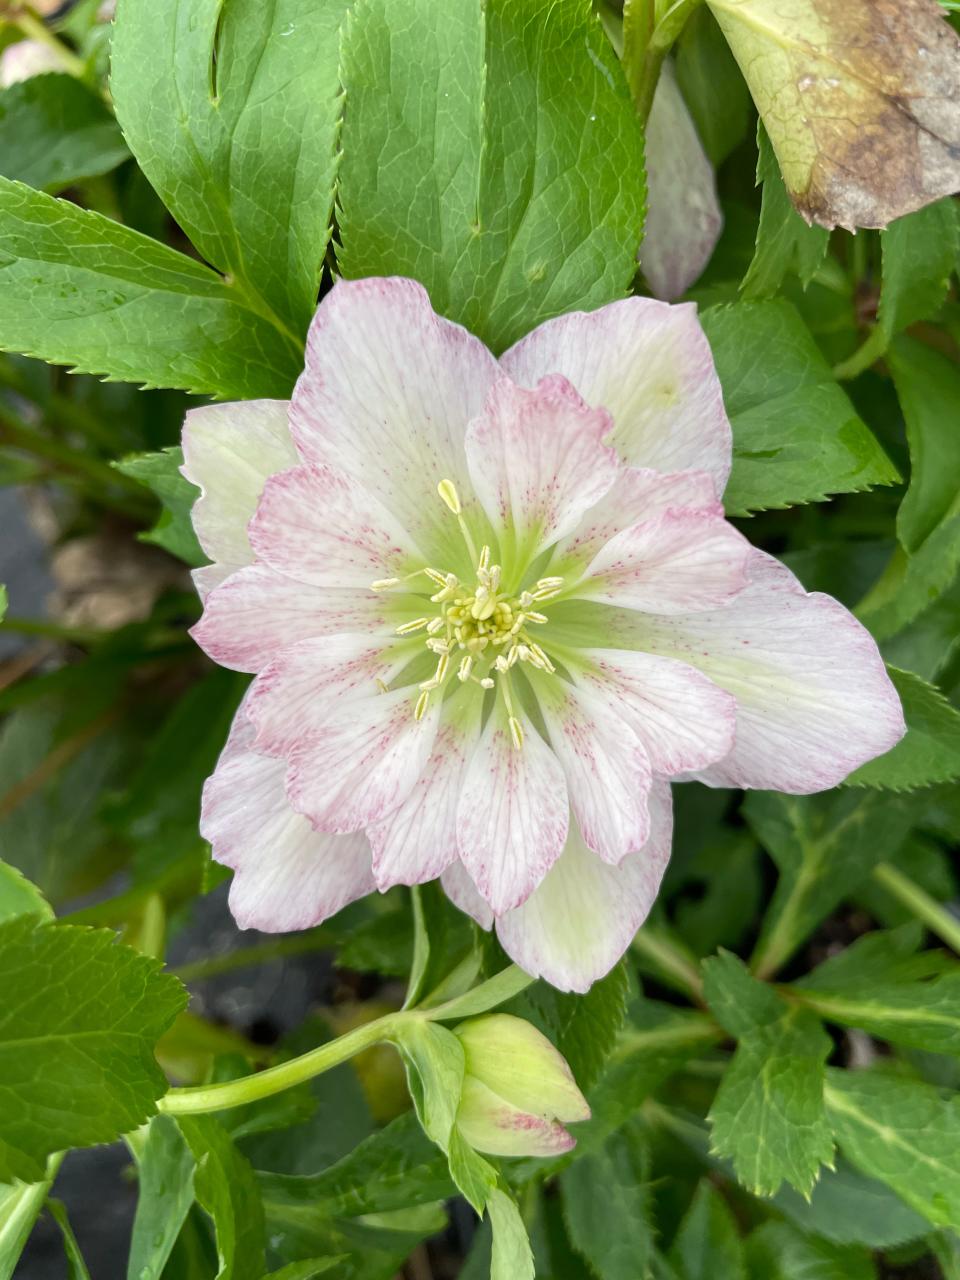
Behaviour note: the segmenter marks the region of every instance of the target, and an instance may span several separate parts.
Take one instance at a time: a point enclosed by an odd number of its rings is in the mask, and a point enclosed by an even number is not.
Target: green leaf
[[[859,785],[904,790],[950,781],[960,776],[960,714],[935,687],[912,673],[887,667],[902,702],[907,723],[907,735],[891,750],[860,767],[846,779],[845,785]]]
[[[110,1141],[147,1120],[167,1084],[153,1057],[153,1045],[186,1004],[186,992],[176,979],[162,972],[159,963],[117,943],[113,932],[66,925],[38,924],[35,917],[23,917],[0,924],[0,988],[8,994],[0,1006],[0,1078],[5,1082],[0,1097],[0,1180],[38,1181],[44,1175],[46,1156],[55,1151]]]
[[[487,1204],[493,1232],[490,1280],[534,1280],[535,1268],[527,1234],[517,1206],[511,1197],[503,1191],[495,1190],[490,1193]]]
[[[160,546],[192,567],[207,564],[208,558],[201,549],[191,522],[191,510],[198,496],[198,489],[179,472],[183,462],[182,448],[178,446],[166,448],[158,452],[133,454],[115,463],[117,470],[141,483],[161,501],[163,508],[162,514],[153,528],[138,535],[140,540]]]
[[[598,1280],[631,1280],[646,1273],[654,1240],[649,1160],[642,1138],[635,1125],[629,1125],[610,1137],[601,1148],[574,1161],[562,1174],[560,1180],[566,1227],[572,1243],[587,1261]]]
[[[478,1214],[482,1214],[497,1183],[497,1173],[491,1164],[470,1147],[460,1130],[456,1127],[451,1134],[448,1155],[450,1175],[460,1192]]]
[[[286,397],[302,368],[302,349],[247,305],[239,290],[205,266],[110,219],[0,177],[0,280],[4,301],[0,316],[0,348],[120,381],[177,388],[223,398]]]
[[[18,869],[0,860],[0,922],[22,915],[36,915],[50,920],[54,913],[38,888],[22,875]]]
[[[403,1025],[402,1035],[397,1042],[406,1063],[410,1091],[421,1123],[426,1134],[445,1152],[448,1148],[459,1105],[464,1073],[464,1051],[458,1038],[450,1031],[434,1023],[412,1021]]]
[[[422,281],[439,312],[464,324],[499,352],[541,321],[578,307],[590,309],[624,295],[634,275],[644,211],[642,136],[619,64],[590,7],[573,0],[532,7],[524,0],[453,0],[439,8],[433,0],[359,0],[346,22],[341,70],[346,94],[339,193],[340,269],[346,277],[400,274]]]
[[[795,988],[799,997],[827,1020],[859,1028],[881,1039],[930,1052],[960,1054],[960,971],[954,971],[928,981],[864,987],[856,994],[847,995],[820,991],[804,982]]]
[[[960,218],[954,198],[946,197],[892,222],[880,235],[882,250],[882,281],[878,312],[878,324],[888,340],[917,322],[935,316],[944,302],[960,248]]]
[[[90,1274],[69,1221],[65,1205],[60,1201],[53,1199],[48,1199],[46,1206],[57,1223],[62,1235],[67,1263],[71,1280],[90,1280]]]
[[[714,1152],[732,1160],[738,1178],[754,1195],[773,1196],[784,1180],[808,1196],[816,1181],[821,1164],[832,1162],[833,1144],[823,1105],[824,1064],[833,1046],[816,1017],[808,1011],[786,1005],[773,991],[751,977],[741,962],[729,954],[704,962],[705,995],[719,1021],[738,1037],[738,1048],[721,1081],[709,1114]]]
[[[0,584],[0,620],[2,620],[5,615],[8,605],[8,595],[6,586]]]
[[[263,1280],[313,1280],[316,1276],[328,1273],[340,1265],[343,1260],[339,1257],[309,1259],[299,1262],[294,1262],[267,1274]]]
[[[680,1225],[669,1255],[680,1280],[745,1280],[743,1249],[734,1217],[723,1196],[706,1178],[698,1186],[693,1199]]]
[[[911,982],[939,974],[954,966],[944,952],[931,949],[920,951],[925,935],[924,926],[917,920],[896,929],[865,934],[836,954],[829,957],[795,984],[819,991],[843,995],[856,995],[877,985]]]
[[[139,1188],[127,1266],[127,1280],[159,1280],[195,1198],[194,1185],[196,1160],[176,1124],[169,1116],[159,1115],[152,1119],[142,1152],[138,1158]]]
[[[834,1170],[824,1169],[808,1201],[791,1188],[783,1187],[774,1198],[773,1204],[784,1213],[804,1232],[825,1238],[839,1245],[861,1244],[873,1249],[892,1248],[925,1235],[929,1230],[929,1224],[881,1182],[858,1172],[841,1159]]]
[[[675,62],[678,81],[707,155],[715,167],[722,163],[747,135],[752,111],[749,93],[735,60],[712,14],[703,6],[692,11],[683,29],[677,47]]]
[[[884,1181],[905,1201],[934,1224],[960,1231],[960,1095],[945,1096],[939,1088],[918,1081],[898,1078],[875,1071],[843,1071],[831,1068],[827,1074],[825,1101],[836,1138],[847,1157],[866,1174]]]
[[[0,1185],[0,1280],[11,1280],[34,1225],[43,1207],[61,1159],[60,1155],[56,1155],[48,1162],[45,1180],[30,1184],[19,1182],[9,1185]]]
[[[215,1227],[219,1267],[216,1280],[264,1280],[264,1214],[253,1170],[215,1119],[208,1116],[180,1117],[180,1128],[196,1163],[194,1182],[196,1199],[211,1217]]]
[[[748,300],[771,298],[777,292],[788,272],[796,273],[805,288],[822,264],[827,251],[830,233],[826,229],[808,224],[795,209],[787,193],[776,157],[762,122],[758,120],[757,133],[758,154],[757,183],[763,187],[760,217],[753,260],[741,284],[741,295]]]
[[[301,340],[314,310],[329,232],[336,168],[336,143],[340,113],[338,33],[348,0],[280,0],[266,5],[257,0],[180,0],[159,4],[144,0],[120,0],[113,33],[111,88],[125,136],[146,176],[204,257],[216,268],[234,277],[263,307],[276,313],[279,325]]]
[[[765,918],[755,954],[755,966],[763,975],[776,971],[819,924],[880,862],[893,856],[909,831],[922,803],[920,798],[879,791],[866,794],[851,787],[820,796],[800,797],[768,792],[750,792],[743,807],[744,816],[777,865],[780,874],[777,887]]]
[[[869,1252],[855,1246],[843,1246],[805,1235],[786,1223],[768,1222],[753,1232],[748,1241],[748,1257],[752,1275],[763,1280],[876,1280],[876,1271]]]
[[[713,353],[733,431],[733,469],[723,498],[730,516],[824,500],[829,494],[859,491],[878,484],[894,484],[899,475],[838,384],[796,309],[783,299],[771,302],[747,302],[709,308],[700,316]]]
[[[53,193],[84,179],[105,174],[130,157],[117,123],[101,99],[72,75],[54,73],[36,76],[12,85],[0,92],[0,175]]]

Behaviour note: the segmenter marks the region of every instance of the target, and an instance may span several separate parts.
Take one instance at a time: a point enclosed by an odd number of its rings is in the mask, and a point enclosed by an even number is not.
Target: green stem
[[[82,77],[86,70],[84,62],[71,50],[33,14],[28,10],[24,10],[13,20],[15,24],[27,38],[42,43],[54,51],[62,64],[64,71],[76,77]]]
[[[643,1030],[633,1030],[621,1033],[610,1056],[610,1063],[621,1061],[629,1057],[679,1049],[689,1046],[706,1045],[723,1040],[727,1035],[709,1015],[690,1012],[686,1015],[663,1025]]]
[[[90,628],[68,626],[44,620],[21,618],[7,615],[3,618],[2,625],[3,629],[23,635],[49,638],[86,647],[113,633]]]
[[[210,956],[182,966],[174,971],[181,981],[188,982],[211,977],[241,969],[256,966],[283,958],[331,948],[335,945],[335,938],[322,928],[289,937],[283,937],[249,947],[240,948],[221,955]]]
[[[888,333],[880,324],[873,328],[864,342],[848,359],[834,366],[833,373],[838,380],[851,380],[867,370],[885,354],[889,343]]]
[[[307,1053],[248,1077],[219,1084],[172,1089],[157,1102],[158,1110],[167,1114],[195,1114],[228,1109],[265,1098],[307,1081],[345,1062],[365,1049],[395,1036],[404,1022],[421,1015],[409,1012],[390,1014],[358,1028]]]
[[[678,942],[650,926],[641,929],[633,939],[632,948],[651,962],[699,1004],[703,999],[703,984],[696,957]]]
[[[951,912],[908,877],[888,863],[882,863],[873,870],[873,878],[919,919],[934,933],[960,954],[960,921]]]

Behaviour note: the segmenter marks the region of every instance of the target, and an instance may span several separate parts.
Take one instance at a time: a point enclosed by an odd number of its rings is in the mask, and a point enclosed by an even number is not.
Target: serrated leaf
[[[787,193],[777,160],[762,121],[758,121],[757,132],[758,155],[757,184],[762,186],[761,210],[753,259],[740,287],[742,295],[747,301],[770,298],[777,292],[788,273],[794,272],[806,288],[825,258],[830,235],[826,229],[808,224],[795,209]]]
[[[953,961],[942,951],[931,949],[921,951],[925,933],[923,924],[915,920],[896,929],[867,933],[834,955],[830,956],[795,984],[819,991],[844,995],[859,994],[877,985],[915,982],[954,968]]]
[[[896,482],[899,475],[836,381],[799,314],[791,304],[781,299],[770,302],[747,302],[709,308],[700,317],[711,346],[733,432],[733,469],[723,498],[730,516],[824,500],[829,494],[856,491]]]
[[[669,1254],[679,1280],[746,1280],[743,1248],[732,1212],[722,1195],[709,1180],[703,1179],[698,1186],[693,1199],[680,1225]]]
[[[646,1273],[654,1240],[649,1159],[642,1137],[635,1125],[627,1125],[618,1133],[612,1135],[602,1147],[574,1161],[561,1175],[560,1182],[565,1221],[572,1244],[587,1261],[598,1280],[630,1280]]]
[[[902,702],[907,723],[907,734],[891,750],[860,767],[845,780],[845,784],[906,790],[950,781],[960,776],[960,714],[935,687],[912,673],[888,667],[888,671]]]
[[[110,219],[0,177],[0,284],[4,299],[0,317],[0,348],[118,381],[177,388],[223,398],[286,397],[302,368],[302,349],[249,307],[238,285],[227,283],[209,268]]]
[[[197,1201],[213,1220],[219,1265],[217,1280],[263,1280],[265,1240],[263,1209],[252,1167],[235,1146],[225,1130],[211,1116],[184,1116],[178,1121],[181,1131],[196,1163],[194,1186]]]
[[[882,257],[882,280],[877,323],[888,340],[917,322],[933,317],[944,302],[960,248],[960,216],[953,196],[935,202],[893,222],[881,233]]]
[[[821,1164],[832,1162],[833,1144],[823,1106],[824,1064],[833,1046],[816,1017],[806,1010],[788,1006],[771,988],[751,977],[743,964],[730,954],[704,962],[704,993],[718,1019],[738,1038],[738,1048],[721,1081],[709,1114],[714,1152],[732,1160],[738,1179],[756,1195],[772,1196],[785,1180],[807,1196],[816,1182]]]
[[[183,462],[182,448],[175,446],[158,451],[130,455],[114,464],[120,472],[140,482],[162,502],[163,512],[153,528],[138,535],[141,540],[159,545],[192,567],[208,563],[208,558],[201,549],[192,525],[190,514],[198,495],[198,489],[179,472]]]
[[[782,1187],[772,1202],[806,1233],[825,1238],[839,1245],[860,1244],[872,1249],[892,1248],[925,1235],[929,1230],[929,1224],[883,1183],[862,1174],[841,1160],[834,1170],[823,1170],[808,1202],[790,1187]]]
[[[35,915],[50,920],[54,913],[38,888],[34,885],[16,868],[0,860],[0,922],[22,915]]]
[[[144,1146],[138,1157],[138,1194],[127,1266],[127,1280],[159,1280],[195,1198],[194,1187],[196,1161],[174,1119],[159,1114],[152,1119]]]
[[[78,181],[107,173],[130,157],[117,123],[100,97],[71,75],[53,73],[36,76],[10,86],[0,91],[0,175],[46,191],[57,192]]]
[[[433,0],[359,0],[347,21],[341,54],[345,100],[339,192],[340,268],[345,277],[401,274],[423,282],[439,312],[466,325],[496,351],[504,349],[541,321],[577,307],[592,308],[624,295],[634,275],[644,209],[642,136],[619,63],[590,8],[573,0],[532,7],[524,0],[451,0],[440,9]]]
[[[827,1074],[825,1101],[836,1138],[847,1157],[865,1173],[883,1181],[931,1223],[960,1231],[960,1095],[945,1096],[940,1089],[916,1080],[902,1079],[875,1071],[843,1071],[831,1068]]]
[[[156,962],[116,942],[113,932],[67,925],[41,924],[29,915],[0,924],[0,987],[5,993],[0,1016],[0,1180],[38,1181],[43,1177],[47,1156],[54,1151],[110,1141],[147,1120],[167,1084],[153,1057],[153,1046],[186,1003],[185,988]]]
[[[748,1241],[748,1257],[752,1274],[765,1280],[876,1280],[876,1271],[869,1251],[855,1246],[843,1246],[802,1233],[786,1223],[768,1222],[753,1232]]]
[[[827,1020],[861,1029],[880,1039],[929,1052],[960,1054],[960,971],[944,974],[929,981],[869,986],[849,995],[820,991],[804,982],[795,986],[798,997]]]
[[[302,338],[314,310],[329,232],[336,167],[336,140],[339,123],[338,33],[348,0],[282,0],[266,5],[257,0],[166,0],[119,0],[112,41],[111,88],[124,133],[144,173],[204,257],[217,268],[236,277],[273,309],[297,339]]]

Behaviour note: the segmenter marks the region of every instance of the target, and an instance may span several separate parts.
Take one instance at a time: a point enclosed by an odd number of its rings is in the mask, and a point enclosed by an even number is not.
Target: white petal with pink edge
[[[708,512],[669,509],[657,516],[621,531],[602,547],[584,572],[584,577],[576,588],[576,596],[658,614],[686,613],[717,608],[729,603],[746,586],[751,547],[747,540],[721,516]]]
[[[304,817],[292,811],[284,791],[284,763],[255,753],[252,749],[253,732],[241,706],[216,770],[204,786],[200,832],[211,844],[215,860],[235,870],[228,901],[238,926],[270,932],[292,931],[312,927],[374,889],[369,843],[363,834],[331,835],[316,832]]]
[[[575,312],[546,322],[511,348],[501,359],[501,366],[520,384],[531,388],[546,374],[561,373],[591,405],[605,407],[616,424],[609,440],[627,465],[669,472],[701,470],[711,473],[721,494],[731,467],[731,432],[710,348],[692,304],[672,305],[645,298],[628,298],[589,313]]]
[[[268,478],[247,533],[257,558],[286,574],[317,587],[334,587],[370,590],[372,581],[400,575],[425,562],[407,534],[371,493],[341,472],[327,466],[301,465]]]
[[[501,376],[491,389],[482,414],[471,422],[466,437],[467,460],[473,488],[495,530],[509,532],[508,543],[532,556],[574,529],[587,509],[602,499],[615,480],[619,465],[616,452],[600,443],[613,424],[604,409],[591,409],[566,379],[556,375],[542,379],[532,392]]]
[[[442,555],[448,536],[460,537],[455,525],[442,517],[436,487],[443,478],[454,481],[465,500],[469,490],[463,439],[467,423],[481,412],[489,388],[498,373],[496,361],[483,344],[464,329],[435,315],[425,290],[414,281],[397,278],[374,278],[338,282],[322,301],[308,335],[305,370],[297,384],[291,406],[292,431],[304,460],[333,465],[369,490],[430,556]]]
[[[695,668],[672,658],[630,650],[584,649],[577,656],[582,665],[574,670],[575,679],[608,703],[609,711],[629,721],[644,744],[654,772],[666,778],[710,765],[726,756],[733,745],[736,720],[736,699]]]
[[[559,856],[567,836],[570,810],[562,765],[523,712],[517,709],[517,718],[523,734],[523,746],[516,747],[502,705],[499,701],[489,718],[465,773],[457,817],[458,852],[480,893],[498,914],[524,901]]]
[[[906,732],[902,709],[873,638],[848,610],[827,595],[806,593],[792,573],[771,557],[754,550],[748,587],[727,609],[675,618],[641,618],[635,631],[640,646],[691,663],[737,699],[736,739],[730,754],[700,776],[712,785],[769,789],[802,795],[834,787],[859,765],[889,750]]]
[[[457,861],[450,864],[441,875],[441,883],[445,893],[458,908],[473,919],[482,929],[489,930],[494,922],[493,910],[480,894],[462,862]]]
[[[648,838],[650,827],[647,799],[652,779],[650,763],[640,735],[617,708],[613,700],[548,676],[543,678],[531,677],[552,747],[565,772],[571,806],[587,847],[608,863],[617,864],[629,853],[642,847]]]
[[[287,648],[310,637],[370,632],[386,626],[382,600],[368,589],[321,589],[280,573],[265,564],[252,564],[239,569],[206,595],[203,617],[191,630],[192,637],[216,663],[229,668],[256,674]]]
[[[184,476],[201,489],[201,496],[193,506],[192,521],[202,547],[211,559],[236,569],[254,560],[246,529],[268,477],[295,464],[298,458],[290,433],[288,417],[288,401],[261,400],[209,405],[187,411],[183,432]]]
[[[571,823],[570,834],[563,854],[525,904],[497,919],[497,935],[506,952],[526,973],[543,978],[562,991],[584,992],[618,962],[652,907],[669,858],[672,830],[672,809],[669,785],[656,781],[650,793],[651,834],[644,848],[628,856],[617,866],[608,865],[587,848],[575,823]]]
[[[435,878],[457,859],[456,815],[464,772],[480,734],[482,702],[468,689],[461,689],[443,704],[441,719],[430,758],[408,797],[388,818],[367,828],[373,854],[373,867],[378,889],[383,891],[397,884],[419,884]]]
[[[352,697],[325,718],[319,733],[298,742],[290,752],[286,791],[295,810],[307,815],[319,830],[340,832],[354,831],[382,821],[408,798],[430,758],[440,716],[440,699],[431,700],[421,720],[414,719],[415,695],[410,689]]]

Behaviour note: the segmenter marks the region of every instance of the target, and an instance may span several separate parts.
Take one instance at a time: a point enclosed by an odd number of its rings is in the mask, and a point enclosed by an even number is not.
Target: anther
[[[430,691],[425,689],[419,696],[416,703],[414,714],[416,721],[422,720],[428,704]]]
[[[400,625],[395,630],[395,634],[400,635],[409,635],[428,626],[428,618],[420,618]]]
[[[484,545],[481,550],[480,556],[478,562],[478,573],[484,572],[490,567],[491,553],[489,545]]]
[[[495,681],[490,677],[484,677],[478,682],[483,689],[491,689],[495,687]]]
[[[462,683],[469,679],[474,663],[474,657],[468,654],[464,656],[459,665],[458,672],[458,678]]]
[[[436,635],[445,627],[445,620],[441,615],[430,620],[427,625],[427,632],[431,635]]]
[[[373,591],[381,591],[388,590],[400,584],[401,579],[393,577],[373,581],[370,585]]]
[[[522,748],[524,740],[524,735],[523,728],[519,720],[515,716],[510,716],[508,720],[508,724],[514,745],[518,750]]]
[[[443,479],[438,484],[437,489],[440,497],[448,507],[453,514],[458,516],[462,513],[462,508],[457,490],[455,484],[449,479]]]

